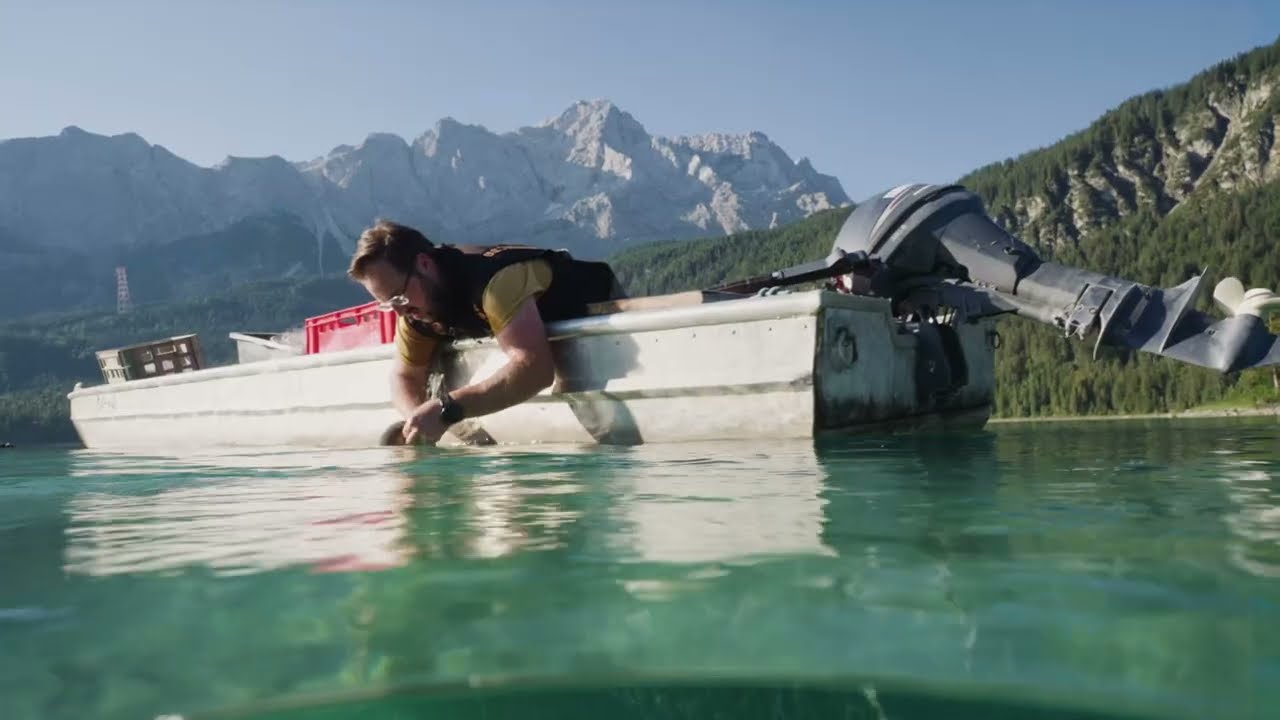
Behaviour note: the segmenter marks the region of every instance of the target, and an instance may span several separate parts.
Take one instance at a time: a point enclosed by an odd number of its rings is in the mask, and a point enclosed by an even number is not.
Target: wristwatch
[[[440,398],[441,405],[440,416],[443,425],[447,427],[465,418],[465,411],[462,405],[453,400],[447,391],[442,391]]]

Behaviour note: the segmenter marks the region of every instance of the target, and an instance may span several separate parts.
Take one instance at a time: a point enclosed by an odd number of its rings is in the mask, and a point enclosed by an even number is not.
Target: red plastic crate
[[[304,325],[305,333],[305,353],[310,354],[343,350],[392,342],[394,338],[397,315],[393,312],[379,310],[377,301],[305,319]]]

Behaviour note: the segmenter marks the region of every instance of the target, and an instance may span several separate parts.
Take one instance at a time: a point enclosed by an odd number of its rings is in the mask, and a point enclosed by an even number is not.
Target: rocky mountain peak
[[[343,144],[312,160],[289,164],[277,156],[259,158],[230,157],[212,169],[195,166],[131,133],[107,138],[70,125],[56,137],[0,144],[0,227],[24,228],[24,241],[55,246],[109,247],[218,231],[255,214],[284,212],[298,218],[320,237],[330,236],[349,249],[362,229],[377,216],[419,224],[446,242],[517,241],[571,249],[584,256],[605,257],[622,244],[703,236],[710,232],[732,232],[799,219],[817,210],[850,202],[835,179],[815,172],[809,163],[796,164],[763,133],[712,134],[674,140],[651,136],[636,118],[606,99],[580,100],[544,122],[501,134],[445,116],[410,143],[393,133],[371,132],[359,145]]]

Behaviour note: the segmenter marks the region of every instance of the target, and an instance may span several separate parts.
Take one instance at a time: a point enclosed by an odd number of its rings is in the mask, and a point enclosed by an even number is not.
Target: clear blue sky
[[[537,123],[580,99],[609,98],[657,135],[762,130],[796,159],[807,155],[818,170],[837,176],[854,199],[907,180],[948,181],[978,166],[1052,143],[1134,94],[1178,83],[1218,61],[1280,36],[1280,2],[1124,0],[874,2],[634,0],[628,1],[352,1],[60,2],[0,0],[0,138],[52,135],[71,124],[103,135],[132,131],[200,165],[213,165],[228,155],[310,159],[380,131],[412,139],[446,115],[499,132]]]

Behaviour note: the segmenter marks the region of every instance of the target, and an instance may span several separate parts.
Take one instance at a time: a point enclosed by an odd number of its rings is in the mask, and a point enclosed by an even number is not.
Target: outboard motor
[[[1280,363],[1280,340],[1266,329],[1267,312],[1280,310],[1280,297],[1270,290],[1255,288],[1246,292],[1237,278],[1226,278],[1215,288],[1214,299],[1230,315],[1219,321],[1192,308],[1204,275],[1198,275],[1175,287],[1162,289],[1042,260],[1030,246],[1003,230],[987,215],[978,196],[958,185],[903,184],[866,201],[852,212],[840,230],[827,264],[834,267],[837,258],[856,258],[836,284],[841,290],[891,298],[897,314],[928,316],[940,307],[954,311],[956,321],[1006,312],[1032,318],[1084,338],[1095,326],[1098,332],[1094,355],[1102,344],[1127,347],[1226,372]]]

